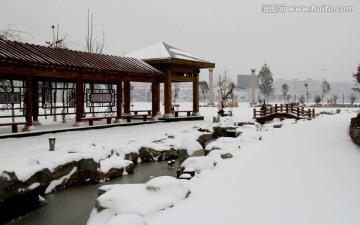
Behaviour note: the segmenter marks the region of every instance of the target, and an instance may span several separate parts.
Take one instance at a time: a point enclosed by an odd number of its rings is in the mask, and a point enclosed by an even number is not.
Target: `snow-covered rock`
[[[197,174],[201,173],[201,171],[214,168],[216,163],[212,158],[204,156],[199,156],[201,157],[190,157],[185,160],[181,165],[181,167],[185,169],[189,167],[193,168]]]
[[[168,176],[161,176],[152,179],[144,184],[131,184],[111,185],[107,185],[100,188],[102,194],[98,197],[95,208],[93,210],[87,223],[87,225],[101,225],[109,223],[115,216],[125,214],[134,214],[140,216],[144,216],[152,214],[164,209],[174,206],[175,203],[184,199],[190,194],[190,190],[181,180]]]

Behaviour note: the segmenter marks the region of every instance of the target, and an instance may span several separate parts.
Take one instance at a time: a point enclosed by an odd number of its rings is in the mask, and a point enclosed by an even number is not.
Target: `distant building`
[[[291,96],[290,102],[296,102],[302,95],[306,99],[308,93],[308,101],[313,103],[315,96],[320,95],[321,97],[322,91],[321,86],[322,80],[315,80],[311,78],[304,80],[293,79],[291,80],[287,80],[280,78],[274,81],[274,89],[273,101],[283,101],[282,88],[282,84],[287,84],[289,87],[288,95],[289,93]],[[349,95],[352,90],[354,86],[354,82],[330,82],[330,92],[325,97],[324,101],[330,100],[332,98],[333,94],[338,96],[338,103],[347,102],[349,101]]]
[[[239,88],[238,93],[238,101],[241,102],[250,102],[251,100],[251,77],[250,73],[249,75],[238,74],[240,75],[237,75],[237,87]],[[258,88],[260,81],[259,75],[256,75],[256,88],[257,86],[256,92],[256,96],[260,96],[259,94],[260,92]]]

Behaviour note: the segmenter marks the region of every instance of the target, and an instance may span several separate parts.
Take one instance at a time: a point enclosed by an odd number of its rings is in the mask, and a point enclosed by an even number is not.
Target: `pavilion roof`
[[[163,42],[159,42],[155,44],[136,51],[125,55],[131,57],[132,57],[144,60],[150,64],[157,63],[165,63],[184,64],[188,64],[193,65],[200,68],[214,68],[215,64],[208,61],[200,58],[194,55],[169,45]]]
[[[154,77],[158,76],[163,77],[163,73],[145,62],[139,59],[134,58],[100,54],[77,51],[61,48],[55,48],[25,43],[4,40],[0,39],[0,64],[18,65],[33,68],[59,69],[63,71],[79,71],[88,73],[129,75],[149,77]]]

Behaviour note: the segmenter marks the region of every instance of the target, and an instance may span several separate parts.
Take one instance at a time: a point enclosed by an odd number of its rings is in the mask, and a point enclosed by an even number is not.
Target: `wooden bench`
[[[111,124],[111,120],[114,118],[120,118],[117,116],[107,116],[105,117],[87,117],[80,119],[83,121],[88,121],[89,125],[89,126],[93,126],[94,121],[99,121],[105,119],[106,119],[107,123],[107,124]]]
[[[132,119],[140,119],[144,121],[147,121],[149,117],[150,119],[152,115],[150,114],[137,114],[133,115],[129,115],[115,116],[97,117],[87,117],[80,119],[83,121],[88,121],[90,127],[94,125],[94,121],[100,121],[104,119],[106,119],[107,124],[111,124],[112,119],[116,118],[121,119],[125,119],[128,121],[126,122],[131,122]]]
[[[175,117],[178,117],[179,115],[179,113],[186,113],[188,117],[192,115],[190,114],[194,111],[188,110],[184,110],[180,111],[173,111]]]
[[[12,128],[12,133],[17,133],[18,131],[18,125],[25,125],[28,123],[26,122],[13,122],[9,123],[1,123],[0,126],[11,126]]]
[[[121,118],[123,118],[127,120],[127,122],[131,122],[131,119],[142,119],[143,121],[147,121],[149,116],[151,119],[152,115],[153,114],[143,114],[139,115],[137,114],[135,115],[122,115]]]
[[[135,115],[141,115],[139,113],[146,113],[148,115],[152,113],[152,110],[131,110],[130,113],[133,113]],[[143,115],[145,114],[141,114]]]

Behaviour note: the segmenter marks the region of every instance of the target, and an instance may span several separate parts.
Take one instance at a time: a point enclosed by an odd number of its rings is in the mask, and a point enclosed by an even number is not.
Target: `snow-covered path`
[[[300,121],[296,124],[287,123],[280,129],[269,128],[269,130],[262,133],[263,141],[243,145],[238,154],[233,158],[220,163],[214,170],[204,171],[198,178],[192,179],[189,183],[192,193],[189,198],[175,205],[175,207],[145,218],[149,225],[178,224],[234,225],[273,224],[326,225],[359,224],[360,218],[360,194],[360,151],[350,140],[347,132],[350,119],[354,114],[345,112],[341,115],[325,116],[312,121]]]

